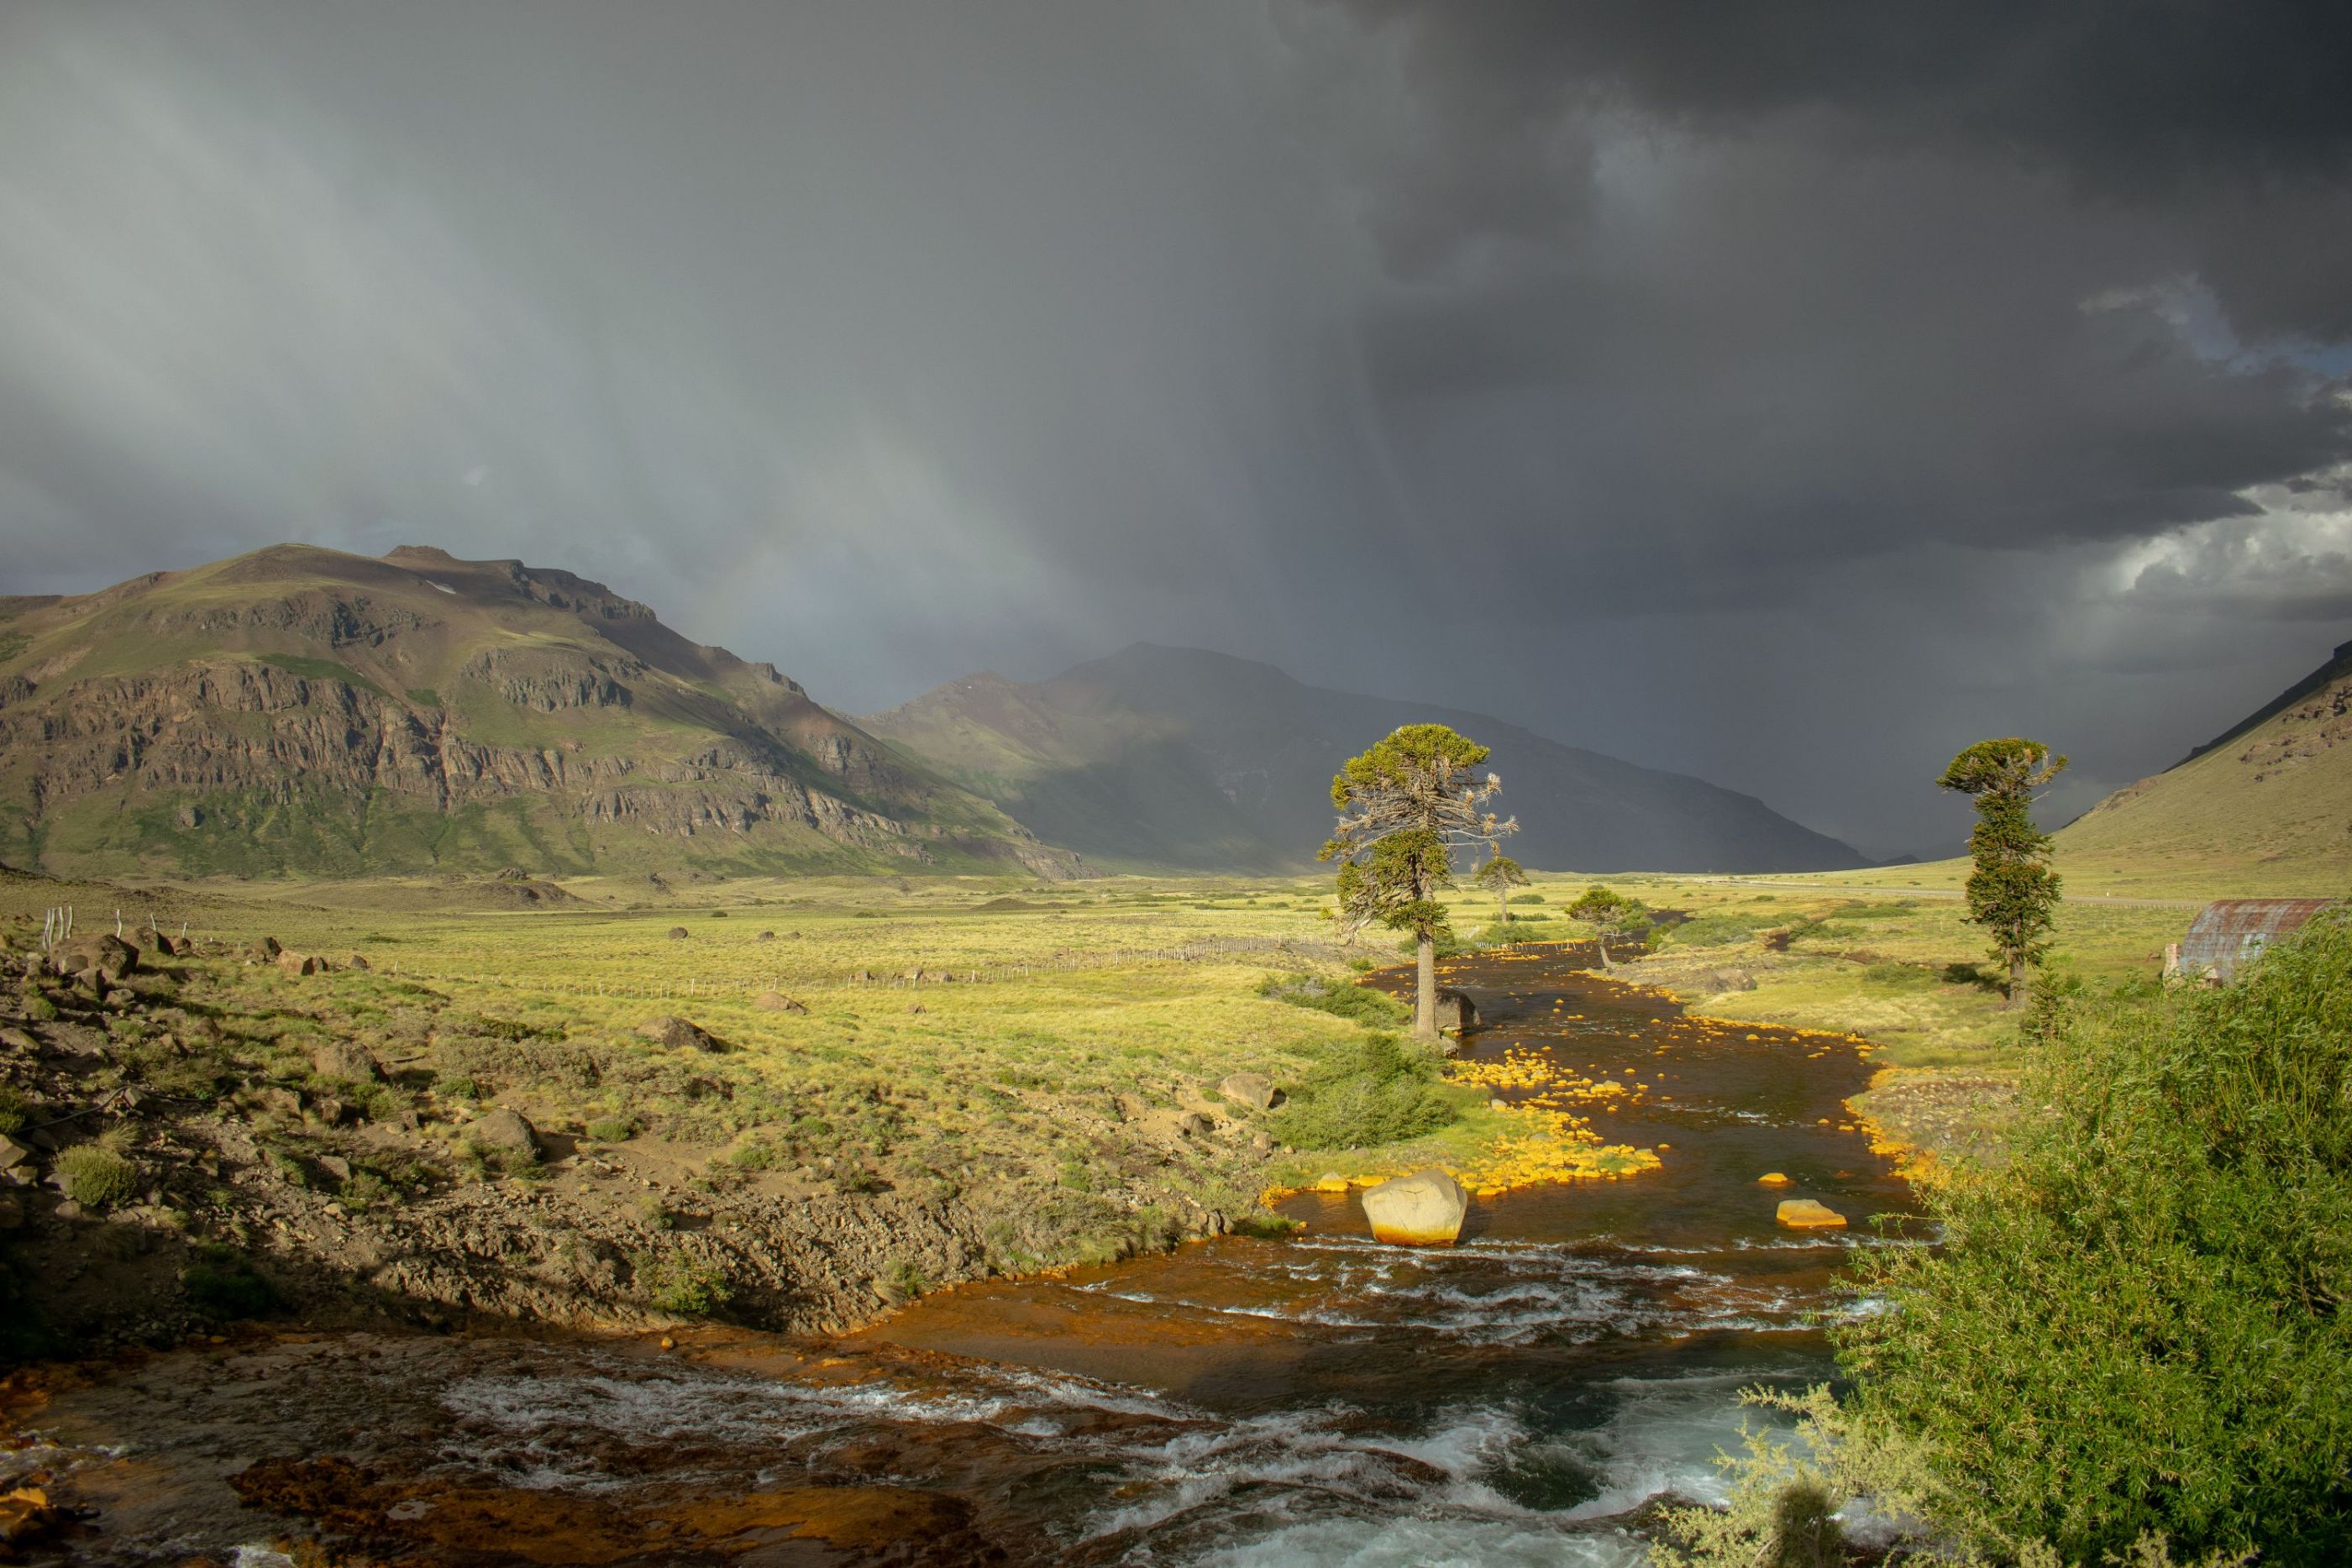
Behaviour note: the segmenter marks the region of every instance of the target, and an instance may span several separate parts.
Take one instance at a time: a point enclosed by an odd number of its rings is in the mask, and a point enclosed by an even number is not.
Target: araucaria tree
[[[2009,1002],[2013,1007],[2024,999],[2028,969],[2047,953],[2062,881],[2048,864],[2052,840],[2036,827],[2030,813],[2034,790],[2053,779],[2068,763],[2034,740],[2010,737],[1982,741],[1959,753],[1938,779],[1938,787],[1971,796],[1979,820],[1969,842],[1975,867],[1965,886],[1970,922],[1985,928],[1991,936],[1994,956],[2009,968]]]
[[[1593,925],[1604,971],[1613,968],[1607,944],[1612,936],[1627,938],[1646,935],[1651,926],[1649,913],[1641,902],[1623,895],[1598,883],[1585,890],[1564,912],[1570,917]]]
[[[1436,1039],[1434,946],[1447,921],[1437,893],[1454,885],[1454,855],[1475,845],[1491,845],[1516,828],[1516,821],[1500,821],[1485,808],[1502,786],[1493,774],[1475,779],[1471,771],[1486,759],[1490,750],[1440,724],[1403,726],[1363,754],[1349,759],[1333,779],[1331,797],[1339,820],[1318,858],[1341,862],[1337,885],[1341,920],[1351,928],[1373,923],[1412,934],[1417,947],[1415,1034],[1427,1041]]]
[[[1509,887],[1527,885],[1528,879],[1522,868],[1515,860],[1500,853],[1499,844],[1491,844],[1489,857],[1472,879],[1477,885],[1491,890],[1497,899],[1497,923],[1508,923],[1511,918],[1507,904]]]

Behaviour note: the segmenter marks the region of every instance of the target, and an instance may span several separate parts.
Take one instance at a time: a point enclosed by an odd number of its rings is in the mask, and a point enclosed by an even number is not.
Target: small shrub
[[[586,1134],[592,1140],[602,1143],[626,1143],[637,1134],[638,1127],[634,1119],[621,1118],[601,1118],[588,1123],[585,1129]]]
[[[354,1211],[363,1211],[378,1204],[389,1201],[395,1196],[391,1186],[372,1172],[355,1171],[352,1176],[342,1183],[337,1193],[337,1197],[346,1207]]]
[[[1510,895],[1507,903],[1512,905],[1541,905],[1548,902],[1546,895],[1539,893],[1531,892]]]
[[[58,1010],[53,1001],[45,994],[37,994],[26,998],[21,1005],[26,1017],[36,1021],[54,1021],[58,1016]]]
[[[122,1202],[136,1193],[140,1178],[138,1167],[129,1159],[117,1152],[93,1145],[79,1145],[58,1155],[57,1166],[67,1197],[87,1207],[107,1207]]]
[[[450,1074],[436,1079],[434,1087],[436,1092],[445,1098],[472,1103],[484,1099],[484,1092],[480,1083],[471,1076]]]
[[[785,1157],[772,1145],[763,1142],[754,1142],[738,1148],[727,1156],[728,1163],[737,1170],[748,1172],[763,1171],[777,1167],[785,1163]]]
[[[11,1085],[0,1084],[0,1135],[11,1135],[22,1130],[26,1121],[28,1103],[22,1092]]]
[[[1675,926],[1668,940],[1675,946],[1720,946],[1745,940],[1760,929],[1781,923],[1776,918],[1769,915],[1712,913],[1690,919]]]
[[[279,1306],[279,1293],[270,1281],[255,1271],[243,1257],[226,1247],[209,1243],[198,1249],[196,1260],[181,1272],[180,1282],[193,1307],[208,1317],[224,1321],[268,1316]]]
[[[681,1251],[664,1256],[639,1254],[632,1259],[633,1270],[652,1305],[663,1312],[687,1316],[709,1316],[719,1312],[731,1298],[732,1289],[723,1270],[714,1265],[699,1262]]]
[[[1436,1055],[1390,1034],[1376,1033],[1327,1052],[1307,1079],[1268,1122],[1276,1138],[1296,1148],[1312,1150],[1367,1147],[1418,1136],[1450,1124],[1458,1113],[1442,1082]]]
[[[1262,1208],[1249,1208],[1233,1217],[1229,1228],[1234,1235],[1273,1239],[1286,1238],[1304,1228],[1302,1223]]]

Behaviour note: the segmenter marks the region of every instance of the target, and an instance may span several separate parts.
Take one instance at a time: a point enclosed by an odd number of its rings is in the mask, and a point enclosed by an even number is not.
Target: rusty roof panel
[[[2215,901],[2199,913],[2180,946],[2179,971],[2191,977],[2212,976],[2225,981],[2233,979],[2241,965],[2251,962],[2270,942],[2296,929],[2335,901],[2313,898],[2244,898]]]

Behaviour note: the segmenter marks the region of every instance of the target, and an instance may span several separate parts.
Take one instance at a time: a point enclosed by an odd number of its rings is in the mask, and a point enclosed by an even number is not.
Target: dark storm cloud
[[[1981,732],[2043,732],[2076,756],[2078,795],[2162,765],[2317,660],[2352,610],[2345,374],[2352,370],[2347,13],[2250,5],[1959,6],[1212,0],[1155,7],[1065,0],[630,4],[618,0],[183,0],[142,5],[24,0],[0,11],[0,523],[11,546],[0,590],[79,587],[292,537],[376,551],[412,538],[604,575],[695,634],[780,662],[842,708],[867,709],[985,664],[1033,675],[1139,637],[1269,657],[1310,678],[1506,712],[1585,745],[1706,773],[1882,851],[1948,835],[1927,778]]]

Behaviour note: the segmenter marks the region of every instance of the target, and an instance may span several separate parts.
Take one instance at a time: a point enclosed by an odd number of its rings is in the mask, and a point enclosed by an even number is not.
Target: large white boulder
[[[1470,1200],[1466,1192],[1445,1170],[1431,1169],[1379,1184],[1363,1191],[1361,1203],[1377,1241],[1402,1245],[1454,1245],[1458,1239]]]

